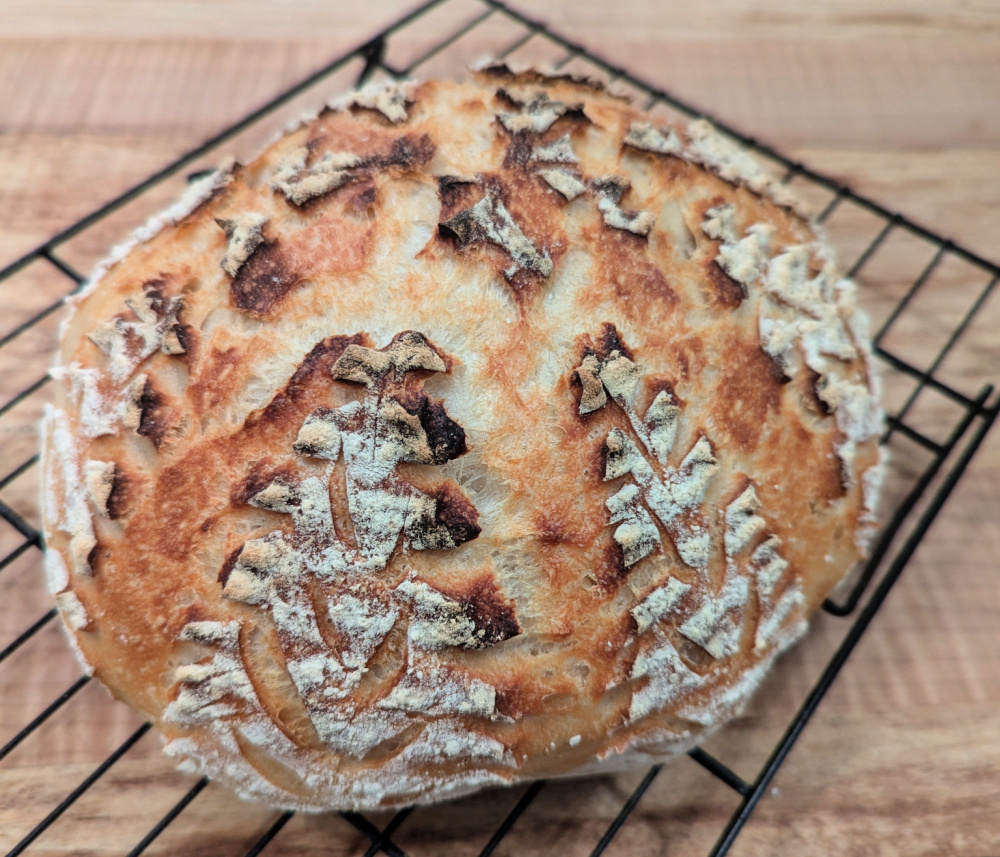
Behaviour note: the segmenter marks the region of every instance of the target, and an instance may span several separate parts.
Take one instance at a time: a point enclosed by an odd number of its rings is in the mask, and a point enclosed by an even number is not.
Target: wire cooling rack
[[[873,340],[884,370],[889,417],[882,442],[890,445],[898,465],[889,488],[889,518],[870,561],[823,609],[845,620],[839,642],[813,686],[752,780],[744,779],[718,757],[696,747],[688,755],[737,795],[738,804],[710,851],[712,857],[728,852],[797,740],[1000,413],[1000,401],[980,371],[974,354],[964,353],[1000,275],[998,266],[709,116],[717,127],[756,152],[815,206],[847,264],[848,274],[863,281],[863,300],[879,324]],[[6,378],[25,379],[18,392],[0,405],[0,427],[23,411],[34,418],[48,381],[42,356],[25,362],[20,344],[45,326],[84,277],[67,257],[73,241],[136,203],[172,192],[170,184],[193,176],[219,155],[222,144],[257,143],[315,93],[317,87],[345,86],[377,77],[456,75],[477,55],[541,61],[556,68],[594,74],[630,92],[639,106],[665,116],[705,117],[704,113],[669,93],[608,62],[496,0],[432,0],[391,25],[367,43],[343,55],[0,271],[0,289],[15,288],[18,277],[40,268],[61,278],[61,296],[47,301],[27,317],[1,323],[0,362]],[[0,573],[23,558],[40,578],[41,533],[8,496],[37,470],[38,455],[5,443],[0,460],[0,515],[6,521]],[[58,830],[68,811],[144,737],[151,727],[143,723],[82,779],[54,795],[48,812],[7,854],[14,857]],[[366,854],[406,855],[393,837],[413,810],[391,814],[340,814]],[[539,781],[525,788],[501,820],[475,827],[467,853],[494,854],[547,784]],[[143,854],[197,800],[209,783],[187,779],[188,790],[164,813],[160,809],[143,821],[146,831],[128,856]],[[0,763],[57,715],[91,681],[85,675],[72,682],[0,748]],[[603,854],[661,770],[656,764],[637,782],[592,848],[591,857]],[[0,669],[56,619],[56,610],[17,617],[24,621],[0,653]],[[245,854],[264,853],[293,816],[285,812],[274,818]],[[216,842],[212,853],[237,853],[237,848]],[[927,328],[928,313],[937,320],[932,330]],[[58,853],[77,852],[73,844]]]

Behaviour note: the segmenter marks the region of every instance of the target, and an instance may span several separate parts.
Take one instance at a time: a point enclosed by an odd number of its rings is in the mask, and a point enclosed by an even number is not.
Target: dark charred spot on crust
[[[438,231],[440,236],[453,239],[459,248],[463,248],[470,244],[486,240],[486,233],[475,220],[470,210],[466,208],[459,211],[452,216],[439,222]]]
[[[503,597],[492,578],[485,575],[479,582],[477,589],[466,604],[466,613],[476,626],[477,631],[484,631],[482,642],[484,646],[492,646],[499,642],[518,636],[522,630],[516,618],[513,605]]]
[[[459,211],[469,207],[474,204],[480,194],[480,186],[477,182],[464,177],[456,176],[440,176],[438,180],[438,193],[442,207],[440,220],[447,221]]]
[[[507,150],[504,162],[504,167],[525,167],[530,161],[533,150],[533,145],[525,133],[521,133],[513,135]]]
[[[273,466],[268,458],[255,462],[252,466],[249,474],[243,481],[236,484],[232,489],[230,495],[230,501],[233,506],[244,506],[249,505],[252,498],[271,484],[276,481],[292,484],[296,481],[296,473],[292,465]]]
[[[189,213],[184,220],[191,222],[197,214],[219,198],[222,194],[226,192],[234,181],[240,178],[245,169],[244,165],[239,162],[234,162],[233,166],[226,177],[201,200]],[[210,169],[189,177],[189,181],[207,177],[219,171]]]
[[[617,351],[630,360],[634,359],[633,353],[621,340],[619,332],[612,322],[603,322],[599,333],[596,338],[588,334],[582,335],[579,339],[580,354],[578,360],[578,366],[587,356],[593,356],[602,362],[606,360],[612,352]],[[572,379],[576,387],[581,387],[578,372],[574,371]]]
[[[417,415],[426,434],[433,458],[432,464],[441,465],[466,453],[467,449],[465,432],[461,426],[449,417],[442,401],[431,400],[422,390],[402,391],[395,397],[408,413]]]
[[[749,347],[754,351],[755,357],[755,362],[759,363],[762,367],[766,367],[766,374],[769,379],[780,385],[784,385],[789,383],[791,379],[783,370],[775,360],[769,356],[757,342]]]
[[[514,76],[514,73],[506,63],[499,61],[494,61],[477,69],[477,74],[497,79],[506,79]]]
[[[324,383],[329,379],[333,366],[349,345],[354,344],[370,348],[371,340],[364,334],[355,334],[351,336],[336,335],[326,338],[313,347],[303,360],[276,399],[283,396],[293,400],[301,396],[314,380],[322,379]]]
[[[279,241],[261,244],[242,266],[230,285],[231,300],[237,308],[261,315],[266,314],[278,303],[303,279],[287,258]]]
[[[379,153],[360,158],[358,165],[345,169],[346,177],[340,185],[303,202],[299,205],[290,203],[303,211],[310,211],[315,206],[322,206],[322,200],[339,191],[350,195],[347,200],[356,210],[363,211],[375,201],[373,176],[377,171],[392,168],[402,171],[412,170],[429,161],[437,149],[430,135],[408,134],[393,138],[381,134],[368,144],[383,150]],[[321,152],[329,148],[331,141],[325,133],[307,140],[305,144],[310,161],[322,157]],[[356,148],[364,143],[356,140],[347,147]]]
[[[632,361],[636,358],[631,349],[623,342],[617,328],[609,321],[601,322],[601,330],[596,339],[585,333],[580,339],[580,362],[583,363],[583,358],[592,355],[602,361],[607,360],[613,350]]]
[[[497,271],[509,285],[515,297],[522,303],[538,292],[539,284],[546,280],[541,273],[512,263],[512,259],[505,248],[494,243],[489,237],[486,231],[474,218],[470,208],[479,200],[473,197],[468,206],[439,222],[438,233],[440,240],[453,243],[460,251],[471,245],[483,244],[487,258],[492,257]],[[504,193],[494,193],[495,197],[504,202]],[[536,244],[537,252],[544,253],[546,248]],[[515,213],[510,212],[513,219],[522,228]],[[535,244],[530,235],[526,236]],[[510,273],[512,267],[517,269]]]
[[[431,137],[426,134],[421,135],[404,135],[395,139],[389,156],[385,159],[375,158],[375,166],[397,166],[403,169],[412,169],[429,161],[436,151],[436,147]]]
[[[182,348],[187,361],[190,365],[198,340],[198,331],[190,325],[182,323],[178,323],[174,328],[174,332]]]
[[[732,309],[740,306],[745,297],[744,290],[740,283],[728,275],[719,265],[715,259],[710,259],[704,266],[705,273],[712,289],[711,296],[718,305]]]
[[[501,716],[518,720],[536,711],[538,707],[538,701],[534,694],[533,689],[521,686],[514,685],[506,687],[496,687],[495,705],[497,713]]]
[[[505,87],[500,87],[494,92],[497,99],[504,107],[516,110],[522,107],[521,103],[513,98]]]
[[[125,342],[124,352],[134,359],[141,346],[141,340],[137,333],[128,327],[125,327],[121,329],[121,334]],[[129,309],[115,314],[111,320],[116,323],[123,322],[131,322],[135,316]]]
[[[156,276],[144,281],[142,285],[143,292],[149,297],[153,311],[162,318],[166,315],[167,303],[169,299],[181,297],[185,291],[185,286],[190,282],[190,271],[186,267],[179,270],[172,270],[162,271]]]
[[[166,302],[167,298],[164,292],[164,288],[167,284],[169,279],[165,275],[143,282],[142,289],[149,300],[152,311],[161,319],[166,313]]]
[[[165,397],[153,386],[152,381],[147,379],[138,403],[140,411],[140,419],[137,433],[150,439],[158,451],[169,427],[171,413],[167,406]]]
[[[514,606],[501,592],[492,574],[487,571],[470,580],[463,582],[461,589],[455,588],[451,589],[441,588],[444,594],[462,604],[464,613],[474,624],[478,633],[479,647],[484,648],[519,635],[522,631],[515,614]]]
[[[245,544],[235,549],[228,554],[218,574],[218,582],[223,587],[225,586],[231,573],[244,549]]]
[[[808,410],[817,416],[824,417],[830,416],[832,412],[828,404],[819,396],[818,385],[821,380],[821,375],[805,364],[799,387],[802,397],[802,403]]]
[[[567,110],[554,121],[553,126],[562,121],[566,120],[579,124],[590,124],[590,120],[587,116],[582,103],[567,105]],[[499,87],[496,91],[496,97],[504,106],[514,110],[524,110],[524,105],[510,94],[504,87]],[[552,80],[560,80],[581,83],[583,79],[577,79],[572,76],[566,75],[550,77],[534,76],[527,74],[519,74],[514,76],[522,79],[526,78],[531,82],[546,83]]]
[[[508,169],[498,173],[478,175],[474,183],[457,178],[447,186],[438,185],[442,198],[442,209],[439,216],[438,239],[463,253],[468,247],[484,256],[504,279],[519,304],[523,305],[538,294],[547,280],[544,266],[550,263],[554,271],[565,252],[566,242],[562,233],[563,217],[560,204],[540,184],[534,174],[518,169]],[[536,258],[516,258],[509,247],[483,222],[482,214],[492,221],[492,226],[500,231],[506,228],[509,218],[534,249]],[[492,206],[473,214],[473,209],[484,200],[492,200]]]
[[[547,74],[534,70],[514,71],[504,62],[499,60],[478,68],[476,74],[499,80],[515,80],[522,83],[534,83],[545,84],[553,82],[563,82],[570,83],[597,93],[605,92],[607,88],[605,84],[600,81],[585,75],[569,73],[555,74]],[[628,102],[627,98],[619,97]]]
[[[625,565],[623,548],[609,535],[601,553],[597,566],[592,569],[590,573],[593,578],[600,587],[606,590],[615,590],[624,581],[628,574],[628,570]]]
[[[617,176],[609,176],[592,180],[590,183],[592,189],[599,194],[608,198],[617,205],[620,201],[630,186],[629,181]]]
[[[596,341],[591,343],[591,347],[586,349],[583,356],[592,354],[602,361],[606,360],[612,352],[617,351],[630,360],[634,360],[634,354],[622,341],[615,325],[610,322],[602,322],[601,330]]]
[[[513,95],[504,87],[499,87],[496,91],[496,96],[502,105],[510,109],[517,110],[524,109],[524,104]],[[547,99],[549,93],[545,90],[540,90],[537,94],[542,96]]]
[[[624,178],[617,176],[608,176],[592,180],[590,184],[591,190],[601,197],[617,206],[622,217],[628,224],[634,224],[640,216],[640,211],[620,207],[621,200],[631,187],[630,183]],[[643,247],[648,245],[649,235],[647,230],[646,234],[637,234],[627,229],[612,225],[602,218],[602,224],[605,233],[613,234],[618,242],[620,250],[630,249],[632,253],[623,258],[630,258],[634,255],[638,257],[641,253]]]
[[[607,442],[607,437],[597,449],[599,454],[599,473],[603,475],[607,472],[607,465],[609,453]]]
[[[108,496],[106,507],[109,519],[115,520],[123,516],[128,510],[130,499],[130,490],[133,479],[122,469],[121,465],[116,464],[113,473],[111,490]]]
[[[573,412],[581,419],[592,414],[579,415],[579,406],[582,396],[582,383],[577,369],[574,369],[569,376],[569,388],[573,396],[574,405]],[[588,353],[594,353],[584,351],[584,357]]]
[[[149,302],[149,308],[160,323],[167,320],[171,301],[181,296],[183,290],[181,286],[182,280],[179,273],[164,272],[154,278],[143,282],[142,287],[145,296]],[[190,357],[187,353],[192,342],[191,330],[178,319],[185,305],[182,299],[179,304],[175,304],[174,323],[170,329],[177,337],[190,364]],[[132,330],[125,330],[126,351],[135,357],[145,345],[140,336]],[[117,319],[124,321],[136,316],[132,309],[117,315]]]
[[[476,539],[482,531],[478,523],[479,512],[454,482],[443,482],[430,494],[437,502],[436,521],[447,529],[456,546]]]
[[[576,125],[592,124],[582,106],[572,106],[555,124],[561,121],[568,121]]]
[[[101,556],[102,546],[100,543],[99,539],[97,539],[94,546],[87,555],[86,564],[92,575],[97,575],[99,571],[99,561]]]

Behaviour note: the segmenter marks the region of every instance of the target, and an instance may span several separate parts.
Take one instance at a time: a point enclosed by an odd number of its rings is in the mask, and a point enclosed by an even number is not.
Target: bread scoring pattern
[[[144,283],[141,298],[125,298],[125,304],[134,317],[131,321],[126,311],[97,326],[89,338],[109,356],[108,367],[109,373],[114,380],[120,382],[130,377],[138,365],[158,350],[167,355],[180,355],[186,351],[184,329],[177,319],[182,307],[181,298],[174,296],[166,296],[161,288],[163,283],[154,280]]]
[[[642,371],[612,325],[607,325],[597,340],[603,344],[603,356],[589,348],[576,372],[581,388],[579,414],[588,415],[614,402],[627,416],[633,434],[654,461],[650,461],[624,429],[614,427],[604,439],[604,481],[619,484],[626,476],[630,479],[606,501],[616,542],[622,547],[624,567],[628,570],[660,547],[660,527],[669,535],[681,561],[697,574],[697,587],[671,576],[631,610],[640,634],[668,616],[679,632],[718,660],[737,653],[745,623],[744,610],[751,583],[755,584],[759,611],[754,646],[764,648],[787,621],[797,634],[803,627],[804,596],[795,581],[782,580],[789,564],[780,555],[780,539],[769,532],[752,481],[735,474],[746,486],[725,508],[722,539],[725,567],[721,585],[714,589],[708,573],[713,550],[709,512],[705,505],[706,490],[719,471],[711,440],[702,433],[681,457],[672,448],[683,411],[669,388],[656,391],[643,417],[635,410],[643,385]],[[642,678],[648,665],[640,663],[632,678]],[[664,636],[659,648],[672,646]],[[636,711],[643,710],[642,691]]]
[[[511,258],[512,264],[504,270],[504,277],[511,279],[523,269],[545,278],[552,274],[553,264],[547,250],[539,251],[516,224],[501,199],[495,198],[488,189],[486,194],[472,206],[461,210],[440,225],[455,236],[460,247],[475,243],[488,242],[502,248]]]
[[[776,253],[770,252],[774,227],[767,224],[753,224],[739,237],[734,225],[735,206],[727,204],[707,209],[701,227],[705,235],[719,242],[715,263],[746,295],[758,284],[765,295],[759,318],[761,347],[789,377],[796,372],[801,362],[815,376],[814,393],[822,404],[835,418],[842,438],[835,446],[843,468],[843,480],[849,485],[854,479],[853,457],[859,444],[877,437],[882,423],[877,376],[870,364],[870,354],[858,344],[868,342],[868,333],[855,310],[856,288],[851,281],[837,277],[830,259],[819,243],[791,245]],[[867,492],[864,502],[867,521],[857,532],[858,544],[865,546],[873,531],[875,493]],[[834,365],[842,369],[861,358],[867,367],[864,382],[832,372]],[[820,264],[818,271],[810,268],[815,258]],[[881,479],[881,467],[870,478]]]
[[[878,489],[876,388],[849,286],[838,279],[821,241],[779,185],[707,126],[661,127],[594,83],[492,66],[467,85],[435,83],[366,89],[287,133],[254,162],[221,170],[101,267],[66,326],[56,405],[47,413],[45,467],[49,583],[80,651],[107,685],[159,724],[171,755],[272,804],[295,808],[368,807],[439,799],[488,784],[588,770],[607,756],[614,767],[682,750],[735,712],[863,546]]]
[[[336,409],[320,408],[308,415],[291,447],[297,454],[332,462],[344,457],[348,509],[355,545],[351,548],[337,531],[327,482],[314,476],[297,481],[284,474],[272,479],[255,478],[246,493],[252,507],[291,516],[292,530],[279,529],[246,542],[230,558],[219,577],[223,597],[270,612],[289,676],[302,699],[321,745],[360,757],[412,727],[412,713],[430,716],[467,715],[489,718],[495,714],[495,688],[436,659],[433,652],[447,647],[486,648],[520,633],[514,613],[493,585],[465,604],[418,579],[412,572],[393,587],[377,577],[397,550],[450,550],[479,536],[478,511],[454,483],[445,482],[425,491],[398,476],[401,463],[441,465],[466,453],[465,432],[423,390],[419,377],[448,370],[450,359],[418,332],[405,331],[380,350],[351,342],[332,366],[331,379],[363,387],[364,396]],[[178,667],[179,696],[167,709],[167,719],[194,725],[241,713],[240,705],[261,708],[243,665],[236,662],[240,623],[218,628],[194,621],[184,629],[181,637],[215,649],[211,661]],[[401,618],[406,628],[407,654],[402,677],[391,676],[382,694],[368,687],[377,710],[357,704],[356,694],[373,656]]]

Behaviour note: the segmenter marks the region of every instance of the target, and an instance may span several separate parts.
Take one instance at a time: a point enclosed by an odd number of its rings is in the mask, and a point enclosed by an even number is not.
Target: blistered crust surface
[[[293,809],[356,808],[438,800],[487,786],[667,756],[690,746],[740,709],[776,656],[803,632],[807,617],[867,547],[882,471],[876,444],[881,418],[863,318],[825,248],[782,187],[706,124],[663,127],[590,83],[493,67],[463,86],[434,83],[364,90],[288,133],[255,161],[211,176],[100,267],[64,325],[56,404],[45,415],[43,472],[48,581],[81,658],[114,692],[155,721],[182,766],[230,782],[241,794]]]

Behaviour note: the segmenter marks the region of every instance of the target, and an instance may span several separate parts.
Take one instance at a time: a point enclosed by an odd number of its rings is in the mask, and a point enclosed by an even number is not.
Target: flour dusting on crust
[[[878,382],[854,285],[839,276],[822,238],[779,184],[708,123],[668,128],[593,81],[490,64],[471,83],[375,84],[314,113],[247,166],[214,173],[114,252],[71,306],[44,426],[43,474],[47,580],[79,658],[158,725],[181,768],[232,785],[241,795],[292,810],[369,809],[441,800],[493,785],[649,762],[688,749],[741,709],[774,659],[803,633],[807,618],[874,536],[880,481]]]
[[[413,102],[413,91],[415,84],[408,82],[399,82],[388,81],[369,83],[349,95],[331,102],[333,109],[346,109],[354,107],[376,111],[393,124],[404,123],[408,118],[408,108]]]
[[[605,481],[631,475],[647,504],[671,537],[680,559],[691,568],[704,571],[709,561],[709,534],[707,517],[701,507],[708,486],[715,473],[717,462],[709,439],[701,435],[676,467],[666,466],[666,460],[672,448],[680,410],[664,390],[656,396],[642,418],[632,404],[641,379],[639,367],[616,349],[601,361],[589,354],[576,371],[577,377],[598,378],[605,392],[604,401],[612,400],[625,412],[633,431],[647,451],[655,457],[664,471],[661,478],[632,440],[620,429],[611,430],[605,441]],[[614,522],[622,521],[614,536],[626,553],[626,568],[649,554],[658,540],[658,531],[643,508],[634,506],[639,491],[624,497],[620,494],[608,501]],[[594,391],[593,382],[588,379],[580,405],[580,413],[588,413],[600,406],[601,396]]]
[[[735,205],[728,204],[707,209],[701,227],[705,235],[720,242],[716,257],[719,267],[746,291],[759,280],[764,292],[759,318],[760,346],[788,374],[793,373],[800,362],[816,374],[815,393],[834,414],[838,428],[845,438],[836,447],[843,464],[843,480],[850,485],[854,480],[854,457],[857,446],[879,435],[884,418],[879,402],[877,374],[871,360],[865,359],[866,384],[852,379],[843,370],[867,351],[867,339],[857,340],[848,321],[862,315],[855,302],[855,287],[850,281],[838,279],[830,261],[819,244],[789,246],[777,253],[772,247],[773,225],[753,223],[740,238],[734,226]],[[822,265],[818,273],[810,276],[810,264],[814,259]]]
[[[268,218],[261,214],[247,211],[232,218],[215,220],[228,239],[227,251],[220,263],[223,270],[231,277],[236,277],[241,267],[259,246],[264,243],[263,227],[267,224]]]
[[[448,230],[455,235],[461,246],[472,243],[489,242],[501,248],[510,256],[512,263],[503,273],[510,279],[523,268],[546,278],[551,274],[553,266],[547,250],[539,250],[525,235],[502,202],[488,191],[484,197],[468,209],[464,209],[442,224]]]
[[[328,152],[312,165],[307,167],[309,153],[306,148],[301,148],[289,154],[279,166],[272,181],[272,186],[285,195],[289,202],[299,206],[336,189],[349,180],[352,169],[361,166],[363,160],[351,152]]]

